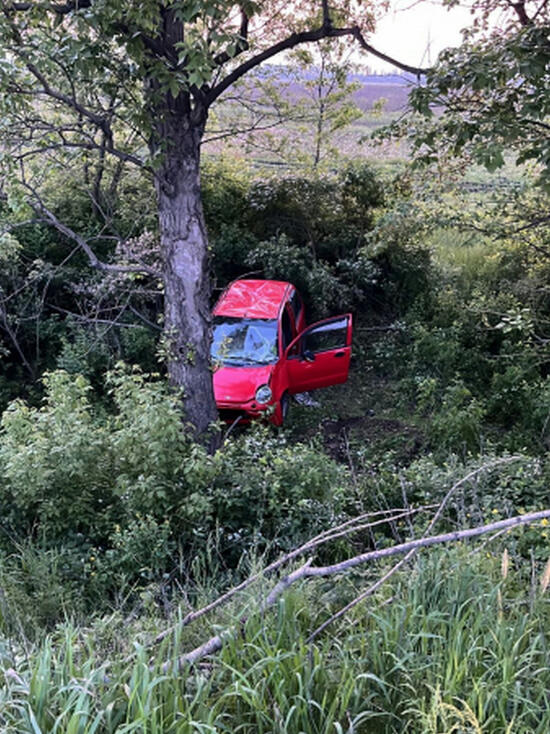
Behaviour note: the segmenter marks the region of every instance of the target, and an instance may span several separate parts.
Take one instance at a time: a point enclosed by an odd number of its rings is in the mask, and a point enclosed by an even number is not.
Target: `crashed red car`
[[[290,395],[342,383],[347,380],[351,355],[352,314],[343,314],[306,326],[304,305],[299,293],[291,283],[271,280],[236,280],[220,296],[213,311],[213,338],[211,353],[214,370],[214,388],[216,403],[222,419],[231,423],[239,418],[246,420],[265,416],[275,425],[282,425],[288,412]]]

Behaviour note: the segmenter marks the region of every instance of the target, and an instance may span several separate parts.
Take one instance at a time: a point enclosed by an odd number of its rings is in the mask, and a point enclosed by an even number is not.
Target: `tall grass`
[[[251,616],[218,656],[191,669],[179,670],[175,664],[164,674],[161,667],[167,659],[175,661],[186,642],[178,632],[157,649],[153,660],[145,646],[134,643],[132,655],[102,651],[100,660],[93,633],[66,627],[28,656],[6,646],[1,648],[0,729],[4,734],[124,734],[184,734],[212,732],[238,732],[244,734],[452,734],[546,734],[550,729],[549,605],[543,596],[511,573],[502,581],[497,561],[457,549],[419,561],[366,607],[360,608],[314,646],[305,645],[306,634],[335,602],[321,584],[312,591],[299,590],[288,595],[271,616]]]
[[[432,250],[435,263],[445,274],[458,276],[463,284],[471,284],[476,282],[481,278],[487,281],[497,280],[501,264],[497,245],[489,238],[476,233],[461,232],[460,230],[447,228],[436,229],[427,239],[426,243]]]

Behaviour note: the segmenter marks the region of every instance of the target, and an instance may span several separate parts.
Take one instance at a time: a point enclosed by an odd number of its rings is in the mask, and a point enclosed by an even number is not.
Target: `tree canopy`
[[[477,21],[465,35],[464,43],[460,47],[444,51],[435,66],[427,72],[424,84],[415,88],[411,95],[412,108],[430,120],[427,125],[415,129],[415,144],[423,160],[430,161],[443,151],[453,154],[467,154],[490,171],[495,171],[504,164],[506,152],[514,151],[518,165],[530,161],[535,162],[540,184],[550,191],[550,16],[546,0],[514,3],[498,0],[494,2],[477,3],[475,7],[481,11]],[[491,14],[498,11],[506,18],[496,27],[489,24]]]

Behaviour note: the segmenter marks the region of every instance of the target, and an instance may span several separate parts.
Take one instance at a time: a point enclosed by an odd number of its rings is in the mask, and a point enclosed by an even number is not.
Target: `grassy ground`
[[[352,359],[348,382],[344,384],[309,393],[316,405],[303,405],[293,400],[285,431],[295,440],[319,440],[327,453],[339,462],[352,465],[358,452],[364,460],[373,459],[389,451],[393,452],[398,462],[408,463],[419,454],[426,443],[422,428],[411,407],[403,400],[397,383],[378,374],[369,359],[367,346],[366,353]]]
[[[190,630],[176,630],[160,645],[151,645],[151,635],[115,616],[96,623],[90,630],[64,627],[39,647],[20,656],[16,647],[2,651],[0,663],[0,725],[4,734],[218,734],[236,732],[243,734],[523,734],[546,734],[550,726],[548,646],[547,635],[549,606],[525,578],[512,572],[503,578],[500,559],[483,553],[472,557],[465,547],[420,560],[364,605],[359,606],[310,645],[303,640],[327,612],[338,608],[369,578],[358,575],[340,585],[338,594],[325,583],[292,590],[270,615],[252,614],[239,622],[236,636],[228,635],[224,651],[193,668],[177,668],[177,656],[195,641]]]

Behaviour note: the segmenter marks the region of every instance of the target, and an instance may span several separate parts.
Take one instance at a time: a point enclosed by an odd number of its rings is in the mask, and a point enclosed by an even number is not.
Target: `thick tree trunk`
[[[163,114],[156,131],[164,149],[156,183],[165,293],[165,322],[164,327],[169,377],[172,384],[183,388],[186,417],[192,425],[196,437],[203,437],[217,417],[209,358],[210,342],[210,279],[207,237],[202,206],[200,186],[200,145],[206,117],[199,124],[192,122],[190,115],[172,110]]]

